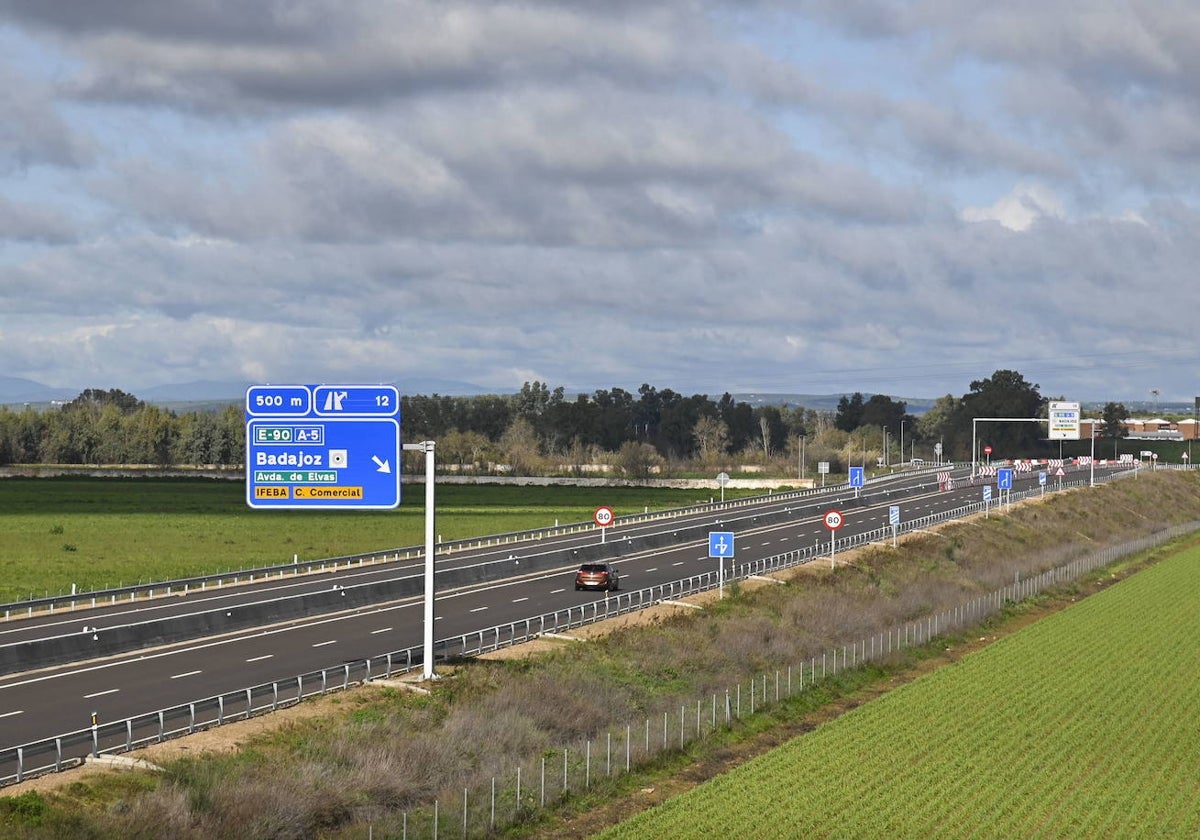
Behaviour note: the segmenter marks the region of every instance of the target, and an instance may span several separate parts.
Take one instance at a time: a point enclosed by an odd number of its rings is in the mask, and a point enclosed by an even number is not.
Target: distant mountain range
[[[192,382],[162,385],[126,391],[140,400],[163,407],[198,410],[242,403],[247,388],[257,383],[236,381],[197,380]],[[25,405],[44,407],[72,400],[87,388],[52,387],[29,379],[0,376],[0,405],[16,409]],[[834,412],[843,394],[736,393],[730,395],[737,401],[752,405],[799,406],[813,410]],[[421,379],[402,382],[402,394],[410,395],[476,396],[498,392],[463,381],[433,379]],[[1135,415],[1164,414],[1194,414],[1194,403],[1125,401],[1126,408]],[[935,399],[910,397],[892,398],[905,403],[909,413],[918,416],[925,413],[934,403]],[[1081,407],[1086,411],[1097,411],[1103,407],[1103,403],[1082,402]],[[863,391],[864,400],[873,395]],[[721,394],[709,394],[716,400]]]
[[[211,404],[242,403],[248,387],[259,383],[232,381],[199,380],[193,382],[162,385],[135,389],[119,388],[147,403],[164,406],[191,404]],[[0,405],[20,407],[24,405],[44,406],[72,400],[89,387],[108,391],[112,386],[91,385],[77,388],[52,387],[28,379],[0,376]],[[474,396],[495,392],[469,383],[450,380],[426,379],[405,381],[403,389],[404,394],[436,394],[456,396]]]

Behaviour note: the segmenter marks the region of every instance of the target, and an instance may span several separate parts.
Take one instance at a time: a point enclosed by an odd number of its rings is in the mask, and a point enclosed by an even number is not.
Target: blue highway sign
[[[709,532],[709,552],[708,556],[712,558],[734,557],[734,532]]]
[[[1009,468],[1002,468],[997,470],[997,488],[1003,490],[1011,490],[1013,486],[1013,469]]]
[[[856,467],[849,467],[849,487],[862,488],[865,482],[864,468],[860,466]]]
[[[246,455],[247,505],[257,508],[387,509],[400,504],[400,427],[399,394],[393,385],[286,386],[253,386],[246,391]]]

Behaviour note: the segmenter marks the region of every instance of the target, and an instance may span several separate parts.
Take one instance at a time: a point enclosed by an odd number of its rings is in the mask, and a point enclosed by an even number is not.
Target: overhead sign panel
[[[400,504],[400,419],[398,390],[393,386],[379,385],[250,386],[245,399],[247,505],[259,508],[387,509]]]
[[[1078,440],[1080,436],[1080,404],[1075,402],[1050,401],[1049,406],[1049,430],[1048,437],[1052,440]]]

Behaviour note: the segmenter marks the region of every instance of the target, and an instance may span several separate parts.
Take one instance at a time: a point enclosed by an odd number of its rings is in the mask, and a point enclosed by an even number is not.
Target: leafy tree
[[[706,395],[696,395],[687,398],[669,389],[660,392],[661,406],[659,434],[653,440],[660,452],[672,457],[689,457],[692,453],[694,444],[693,431],[696,423],[703,414],[703,406],[709,401]]]
[[[1020,373],[1010,370],[997,370],[990,378],[971,382],[971,391],[962,398],[963,412],[960,418],[960,429],[970,439],[974,418],[1013,418],[1018,422],[1004,423],[985,423],[983,429],[978,429],[980,446],[985,441],[993,447],[994,457],[1001,458],[1026,457],[1044,449],[1044,432],[1039,424],[1021,421],[1045,416],[1046,400],[1040,395],[1037,385],[1028,383]]]
[[[134,396],[117,389],[111,389],[106,391],[102,389],[85,389],[81,394],[65,405],[63,409],[102,408],[107,405],[113,405],[125,413],[131,413],[143,407],[145,403]]]
[[[726,451],[739,452],[746,448],[759,431],[752,407],[748,403],[735,401],[730,394],[724,393],[717,406],[720,418],[727,426],[729,438]]]
[[[872,396],[862,407],[860,422],[861,426],[881,427],[887,429],[889,433],[895,434],[899,432],[901,421],[911,421],[911,416],[906,413],[906,403],[902,401],[894,401],[888,396],[877,394]]]
[[[464,465],[474,468],[479,468],[492,446],[491,442],[484,436],[478,432],[453,430],[444,437],[437,445],[440,460],[444,463],[452,463]]]
[[[728,429],[724,422],[715,416],[702,416],[697,422],[694,428],[693,433],[700,459],[706,462],[724,453],[728,440]]]
[[[918,440],[927,441],[931,444],[943,443],[943,455],[950,459],[951,453],[957,453],[956,458],[968,454],[969,435],[960,452],[958,445],[963,411],[961,400],[947,393],[936,400],[929,410],[915,422],[915,433]]]
[[[126,462],[164,466],[170,463],[174,427],[172,414],[156,406],[146,406],[130,417]]]
[[[608,391],[597,391],[593,394],[592,403],[596,413],[594,435],[586,439],[588,443],[598,445],[606,451],[616,452],[624,441],[641,437],[648,437],[649,430],[638,425],[636,417],[637,405],[631,393],[619,388],[613,388]]]
[[[1128,437],[1128,429],[1124,424],[1131,416],[1129,411],[1123,403],[1113,402],[1107,402],[1102,409],[1099,437],[1110,442]]]
[[[848,397],[844,395],[839,399],[834,422],[836,428],[848,432],[853,431],[862,425],[864,405],[863,395],[856,391],[852,396]]]
[[[654,447],[649,444],[632,441],[628,441],[620,448],[615,460],[615,466],[624,476],[632,478],[646,478],[656,471],[655,467],[661,469],[663,460]]]
[[[768,458],[777,450],[781,449],[785,446],[788,435],[788,430],[783,420],[782,412],[776,406],[764,405],[758,409],[760,438],[763,455]]]
[[[528,419],[522,416],[516,416],[499,442],[500,451],[510,466],[514,475],[529,475],[533,473],[540,460],[538,440],[532,424]]]

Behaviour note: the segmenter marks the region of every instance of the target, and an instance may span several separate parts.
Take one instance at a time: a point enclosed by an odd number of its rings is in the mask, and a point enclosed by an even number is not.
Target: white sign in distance
[[[725,487],[729,483],[730,479],[729,474],[725,472],[721,472],[716,476],[716,480],[720,487]]]
[[[1080,403],[1074,402],[1050,401],[1048,411],[1049,422],[1048,437],[1052,440],[1080,440]]]
[[[836,531],[842,527],[844,523],[844,518],[842,513],[837,510],[829,510],[824,515],[824,523],[827,528],[832,531]]]
[[[611,526],[614,521],[614,514],[612,508],[605,506],[599,506],[594,513],[594,521],[596,525],[603,528]]]

